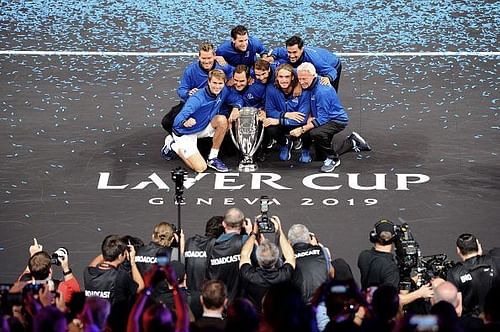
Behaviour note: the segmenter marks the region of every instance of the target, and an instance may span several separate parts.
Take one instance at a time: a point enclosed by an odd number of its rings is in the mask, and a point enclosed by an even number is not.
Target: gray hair
[[[277,246],[273,243],[266,239],[257,247],[256,252],[256,256],[259,266],[266,268],[270,268],[274,266],[277,262],[279,258],[279,250]]]
[[[301,224],[295,224],[290,227],[290,228],[288,232],[288,238],[292,246],[298,243],[309,243],[310,238],[310,234],[308,229],[305,225]]]
[[[315,78],[317,75],[317,73],[315,68],[313,64],[308,62],[304,62],[298,66],[297,69],[297,73],[300,71],[304,71],[308,72],[314,76]]]
[[[245,217],[243,213],[240,209],[236,208],[231,208],[225,213],[224,218],[224,222],[228,227],[233,229],[240,228],[244,225],[243,224]]]

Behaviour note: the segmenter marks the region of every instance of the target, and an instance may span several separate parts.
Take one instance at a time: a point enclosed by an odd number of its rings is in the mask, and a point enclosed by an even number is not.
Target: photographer
[[[131,245],[127,245],[123,240],[121,236],[115,235],[108,235],[104,240],[101,247],[102,254],[95,258],[84,271],[85,296],[95,296],[107,299],[111,302],[112,306],[119,303],[128,302],[132,299],[134,294],[138,292],[144,288],[143,280],[135,262],[135,248]],[[130,260],[131,274],[120,266],[127,260]]]
[[[206,222],[204,235],[196,234],[186,240],[184,255],[184,259],[187,278],[186,283],[191,295],[190,300],[190,307],[196,318],[200,318],[202,314],[203,310],[200,300],[201,290],[205,280],[207,267],[207,254],[206,249],[209,243],[215,241],[224,231],[222,224],[224,217],[222,216],[213,216]]]
[[[172,224],[165,222],[161,222],[155,226],[151,238],[152,239],[150,243],[138,249],[135,256],[135,261],[142,276],[157,262],[157,256],[160,252],[168,261],[176,260],[179,256],[179,249],[182,253],[184,245],[184,235],[181,229],[180,237],[176,234],[174,226]]]
[[[309,232],[308,228],[304,225],[300,224],[296,224],[291,226],[288,232],[288,239],[293,248],[296,260],[296,267],[291,281],[301,290],[305,303],[310,302],[317,288],[335,274],[331,262],[330,255],[327,249],[318,242],[314,234]]]
[[[474,235],[465,233],[459,236],[456,241],[457,250],[457,254],[462,261],[449,270],[447,274],[447,280],[456,286],[462,299],[463,310],[462,315],[465,316],[469,315],[478,316],[481,312],[483,308],[486,295],[495,282],[500,281],[498,261],[490,256],[482,254],[482,247],[478,240]]]
[[[180,233],[180,238],[175,232],[175,228],[172,224],[165,222],[161,222],[154,227],[154,230],[151,236],[152,241],[148,244],[138,249],[135,256],[135,262],[142,276],[156,264],[161,264],[160,259],[167,263],[178,259],[180,250],[184,247],[184,235],[182,231]],[[151,297],[157,301],[165,302],[165,296],[168,291],[167,283],[159,283],[153,291]],[[181,241],[176,241],[179,237]]]
[[[378,286],[384,284],[389,284],[399,289],[400,277],[400,273],[396,262],[393,255],[393,244],[396,239],[396,226],[388,220],[381,220],[375,224],[374,228],[370,234],[370,241],[375,244],[372,249],[362,251],[358,258],[358,265],[361,275],[361,284],[363,291],[369,287],[374,286]],[[405,305],[421,298],[429,298],[433,296],[432,286],[427,284],[412,292],[400,291],[400,305]]]
[[[224,233],[215,240],[210,242],[206,249],[208,261],[207,274],[207,279],[212,280],[222,280],[226,285],[228,292],[228,297],[230,301],[237,297],[239,290],[239,265],[241,249],[248,236],[244,233],[242,235],[242,228],[245,227],[244,231],[248,234],[252,228],[251,222],[245,219],[243,212],[236,208],[231,208],[225,213],[223,223]]]
[[[57,281],[57,293],[62,297],[63,303],[69,303],[73,294],[80,291],[80,286],[78,281],[75,277],[69,265],[68,253],[67,249],[62,247],[58,249],[51,255],[41,249],[44,247],[38,243],[36,238],[34,238],[34,243],[29,247],[30,257],[27,267],[23,273],[18,279],[18,281],[30,281],[35,282],[52,280],[53,273],[52,269],[52,265],[61,266],[63,277],[63,281]]]
[[[252,231],[242,248],[240,256],[240,274],[242,282],[242,288],[245,292],[244,296],[253,302],[258,311],[260,311],[262,300],[265,294],[271,285],[290,280],[295,267],[295,258],[293,250],[291,246],[288,242],[282,229],[280,219],[276,216],[272,216],[270,220],[274,226],[275,233],[279,239],[279,249],[275,244],[264,238],[262,233],[259,232],[258,222],[254,223]],[[258,267],[252,266],[250,257],[256,242],[258,242],[256,253]],[[283,265],[278,266],[280,255],[280,248],[285,260]]]

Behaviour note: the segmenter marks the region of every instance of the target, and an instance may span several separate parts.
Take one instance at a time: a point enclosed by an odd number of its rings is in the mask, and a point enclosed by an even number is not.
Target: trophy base
[[[238,167],[238,170],[241,172],[253,172],[257,170],[258,168],[257,164],[253,163],[240,163]]]

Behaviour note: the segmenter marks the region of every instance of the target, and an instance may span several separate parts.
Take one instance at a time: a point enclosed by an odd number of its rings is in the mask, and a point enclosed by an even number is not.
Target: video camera
[[[268,215],[269,205],[269,198],[266,196],[261,196],[260,201],[260,216],[257,220],[258,230],[261,233],[274,233],[276,230],[273,223],[270,220]]]
[[[418,281],[415,285],[417,288],[430,282],[432,278],[439,277],[445,277],[446,271],[454,265],[452,261],[448,260],[446,254],[439,254],[427,256],[423,256],[419,245],[412,234],[408,224],[395,225],[396,233],[395,238],[396,258],[400,275],[400,289],[411,290],[414,283],[412,283],[412,276],[419,275],[420,277]]]

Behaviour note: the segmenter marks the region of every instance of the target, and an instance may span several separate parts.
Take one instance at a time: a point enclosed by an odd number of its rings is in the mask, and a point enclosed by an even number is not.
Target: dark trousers
[[[303,149],[309,149],[314,141],[317,148],[321,150],[328,158],[335,159],[341,155],[352,150],[353,146],[352,141],[346,138],[339,142],[334,142],[335,135],[343,131],[346,126],[333,121],[331,121],[321,126],[311,129],[302,136],[303,140]]]
[[[269,126],[264,129],[264,138],[262,144],[262,146],[266,147],[272,139],[276,140],[280,146],[282,146],[286,144],[286,137],[290,138],[289,132],[293,129],[297,127],[298,126],[290,126],[276,125],[272,125],[274,126]]]
[[[336,92],[338,92],[338,90],[340,78],[341,73],[342,69],[342,65],[340,61],[339,62],[336,68],[335,68],[337,71],[337,76],[335,80],[334,81],[330,81],[331,85],[332,85]]]
[[[162,126],[166,132],[167,131],[170,135],[172,132],[172,128],[175,118],[179,113],[183,107],[185,102],[181,101],[180,102],[180,103],[172,107],[170,111],[163,117],[161,122]]]

